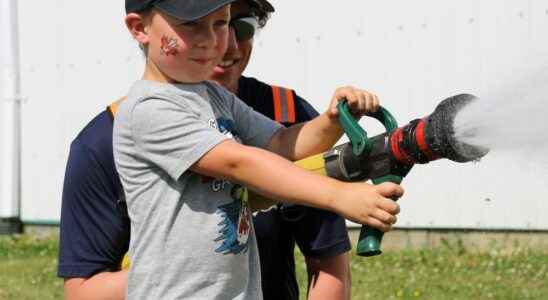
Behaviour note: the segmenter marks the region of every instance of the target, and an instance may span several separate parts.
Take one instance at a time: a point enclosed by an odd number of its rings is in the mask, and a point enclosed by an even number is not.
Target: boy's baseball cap
[[[126,13],[133,13],[142,11],[154,7],[178,19],[186,21],[193,21],[203,17],[226,5],[236,1],[237,0],[125,0]]]

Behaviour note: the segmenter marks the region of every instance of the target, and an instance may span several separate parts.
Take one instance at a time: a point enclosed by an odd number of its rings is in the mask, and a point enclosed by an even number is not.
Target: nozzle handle
[[[366,225],[362,225],[360,233],[358,240],[357,249],[357,255],[366,257],[379,255],[382,253],[381,248],[381,244],[384,232]],[[400,184],[403,178],[397,175],[388,175],[378,178],[372,179],[373,184],[377,185],[386,182],[392,182],[398,184]]]
[[[353,154],[357,156],[361,155],[364,151],[368,152],[371,146],[371,143],[367,137],[367,133],[358,123],[352,115],[349,110],[348,105],[346,99],[338,103],[337,108],[339,115],[339,121],[345,132],[351,142],[352,146]]]
[[[372,144],[367,136],[367,133],[359,124],[349,111],[348,105],[346,99],[338,103],[337,107],[339,114],[339,120],[352,145],[354,155],[359,156],[366,152],[370,152]],[[397,121],[388,110],[381,106],[376,112],[368,114],[368,116],[379,120],[384,126],[387,132],[391,132],[398,127]]]
[[[371,151],[372,143],[368,138],[366,132],[358,123],[351,114],[346,101],[340,101],[337,107],[339,114],[339,120],[345,132],[349,138],[353,148],[353,155],[360,156],[365,153],[367,154]],[[381,254],[381,244],[384,233],[377,229],[364,225],[361,229],[357,247],[357,254],[360,256],[373,256]],[[397,121],[390,112],[381,106],[378,111],[367,115],[378,120],[383,124],[388,133],[398,128]],[[372,179],[373,184],[379,184],[385,182],[393,182],[399,184],[402,180],[401,176],[390,174],[382,177]]]

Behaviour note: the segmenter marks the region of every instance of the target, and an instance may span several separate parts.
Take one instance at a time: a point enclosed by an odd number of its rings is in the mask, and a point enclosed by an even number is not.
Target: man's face
[[[245,40],[237,40],[233,25],[232,27],[231,25],[229,34],[227,50],[221,62],[214,69],[214,73],[211,79],[216,81],[234,93],[237,93],[238,81],[248,64],[252,52],[253,38]],[[241,0],[236,2],[231,5],[231,19],[236,19],[248,17],[251,17],[251,11],[249,6],[246,1]]]

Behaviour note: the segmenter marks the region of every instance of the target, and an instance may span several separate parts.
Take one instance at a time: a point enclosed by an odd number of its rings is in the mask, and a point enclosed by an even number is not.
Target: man
[[[58,276],[65,278],[65,294],[68,299],[124,299],[127,280],[127,270],[120,270],[121,259],[127,251],[129,242],[129,222],[120,183],[112,155],[112,120],[117,108],[115,104],[90,122],[72,143],[66,172],[62,206],[60,250]],[[298,294],[293,253],[296,242],[306,258],[309,275],[309,299],[316,299],[320,297],[330,299],[350,298],[350,277],[347,252],[350,248],[344,220],[336,215],[315,209],[296,206],[281,205],[270,210],[256,214],[254,220],[261,262],[262,286],[265,299],[298,299]],[[286,125],[307,121],[317,115],[310,105],[292,91],[284,88],[270,86],[254,79],[241,76],[247,65],[252,51],[253,34],[257,28],[265,25],[270,13],[274,11],[272,5],[264,0],[242,0],[233,4],[229,46],[222,63],[216,69],[214,79],[236,94],[257,111]]]

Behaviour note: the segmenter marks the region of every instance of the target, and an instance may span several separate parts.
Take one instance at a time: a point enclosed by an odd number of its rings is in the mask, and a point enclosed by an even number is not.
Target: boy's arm
[[[323,113],[312,120],[304,123],[297,124],[287,128],[283,128],[277,131],[270,141],[267,149],[284,157],[292,161],[296,161],[318,153],[324,152],[332,148],[335,143],[339,140],[344,132],[338,120],[330,118],[327,113]]]
[[[344,99],[347,101],[351,112],[356,116],[360,116],[377,110],[379,106],[379,101],[376,95],[363,90],[356,89],[351,87],[344,87],[336,90],[333,96],[328,110],[312,120],[308,122],[295,125],[288,128],[280,129],[272,138],[267,149],[293,161],[298,160],[319,153],[329,150],[340,138],[344,132],[338,120],[337,104]]]
[[[216,178],[222,178],[241,183],[267,197],[283,201],[330,210],[352,221],[373,226],[384,231],[390,230],[396,219],[395,214],[399,213],[399,206],[393,201],[385,197],[398,198],[403,194],[403,190],[400,186],[388,183],[375,186],[365,183],[346,183],[305,170],[296,166],[289,161],[275,154],[258,148],[241,145],[232,140],[227,140],[218,144],[192,165],[191,170],[200,174]]]
[[[128,270],[123,270],[116,272],[104,272],[96,274],[89,278],[74,278],[66,279],[64,285],[65,300],[95,300],[99,299],[104,300],[123,300],[126,296],[127,280]]]

